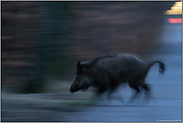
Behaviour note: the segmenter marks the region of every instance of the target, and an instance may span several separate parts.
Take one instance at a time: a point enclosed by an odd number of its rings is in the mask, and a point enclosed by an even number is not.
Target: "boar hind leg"
[[[152,95],[150,89],[150,85],[149,84],[145,84],[143,85],[142,86],[142,87],[145,91],[145,97],[147,100],[152,99],[154,102],[155,100]]]
[[[148,85],[149,84],[144,84],[143,86],[142,84],[142,87],[145,91],[145,96],[148,101],[151,97],[150,88]]]
[[[134,89],[135,91],[134,95],[133,93],[127,104],[131,103],[138,95],[140,91],[139,90],[139,86],[138,85],[134,85],[131,83],[129,83],[130,87]]]

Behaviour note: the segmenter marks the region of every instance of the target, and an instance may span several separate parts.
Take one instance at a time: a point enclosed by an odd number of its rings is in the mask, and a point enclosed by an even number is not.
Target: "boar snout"
[[[73,87],[71,85],[70,89],[70,93],[71,93],[75,92],[73,91]]]
[[[72,93],[76,92],[76,88],[75,90],[73,86],[70,87],[70,92]]]
[[[81,89],[76,85],[73,84],[70,88],[70,92],[73,93]]]

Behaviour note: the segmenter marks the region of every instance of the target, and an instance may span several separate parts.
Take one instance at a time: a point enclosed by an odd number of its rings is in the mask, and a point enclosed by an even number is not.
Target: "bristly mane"
[[[97,61],[104,58],[112,57],[116,57],[118,54],[119,53],[115,53],[111,54],[105,55],[95,58],[94,60],[91,61],[95,63]]]

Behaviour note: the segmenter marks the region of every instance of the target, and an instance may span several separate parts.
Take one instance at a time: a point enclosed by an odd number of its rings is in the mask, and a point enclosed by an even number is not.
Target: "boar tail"
[[[159,63],[159,71],[162,75],[163,74],[165,70],[165,66],[163,62],[159,61],[153,61],[152,63],[151,61],[150,67],[156,63]]]

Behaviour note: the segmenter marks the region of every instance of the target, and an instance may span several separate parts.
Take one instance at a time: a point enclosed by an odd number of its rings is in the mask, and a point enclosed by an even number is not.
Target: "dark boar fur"
[[[130,102],[136,97],[139,92],[139,87],[141,87],[146,90],[146,96],[150,95],[150,90],[149,86],[145,83],[145,79],[148,72],[151,66],[156,63],[159,63],[159,71],[162,75],[164,73],[165,67],[163,63],[164,62],[158,61],[146,62],[141,60],[137,57],[133,55],[125,54],[111,54],[109,55],[102,56],[90,61],[82,62],[78,62],[77,64],[75,81],[74,82],[71,86],[70,88],[70,92],[73,93],[79,90],[85,90],[92,86],[97,89],[97,93],[100,95],[107,91],[109,96],[121,83],[123,83],[128,82],[129,86],[134,89],[136,90],[136,92],[132,97],[130,101]]]

